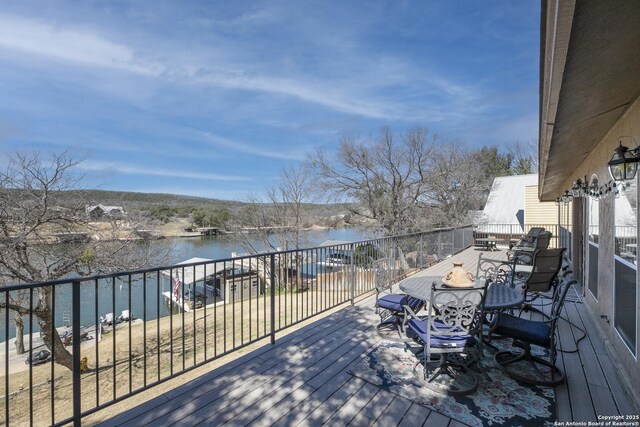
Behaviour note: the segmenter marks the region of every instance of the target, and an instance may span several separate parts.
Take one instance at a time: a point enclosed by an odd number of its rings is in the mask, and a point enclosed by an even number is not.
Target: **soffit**
[[[555,61],[564,61],[561,84],[541,96],[541,102],[558,99],[554,118],[552,110],[542,107],[540,145],[540,199],[546,201],[552,200],[564,190],[562,186],[572,172],[576,170],[595,146],[599,143],[638,96],[640,92],[640,1],[575,1],[572,20],[565,20],[565,25],[571,25],[565,59],[556,57]],[[548,84],[547,80],[554,78],[548,74],[555,64],[546,68],[541,90]]]

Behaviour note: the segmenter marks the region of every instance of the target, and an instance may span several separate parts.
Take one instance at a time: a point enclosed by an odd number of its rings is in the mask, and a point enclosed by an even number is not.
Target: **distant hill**
[[[247,204],[243,202],[182,195],[159,193],[144,193],[89,189],[91,190],[74,190],[57,193],[58,202],[62,204],[82,202],[86,204],[99,204],[117,206],[123,206],[126,212],[139,211],[145,211],[158,207],[187,207],[192,208],[205,207],[224,208],[233,212]],[[326,218],[336,216],[342,216],[348,213],[349,204],[304,204],[305,211],[309,216]]]
[[[243,206],[243,202],[205,198],[201,197],[189,196],[161,193],[150,193],[130,192],[88,189],[90,190],[75,190],[58,193],[59,199],[63,204],[65,201],[72,202],[80,199],[92,203],[100,203],[106,205],[123,205],[125,209],[150,207],[159,205],[174,206],[182,205],[199,206],[216,206],[229,208]]]

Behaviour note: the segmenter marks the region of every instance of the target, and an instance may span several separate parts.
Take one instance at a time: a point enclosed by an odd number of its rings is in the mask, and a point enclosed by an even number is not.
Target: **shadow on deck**
[[[346,370],[381,339],[374,330],[379,318],[373,310],[374,297],[368,297],[349,307],[321,319],[281,338],[273,345],[267,345],[105,421],[102,425],[194,425],[202,423],[208,425],[357,425],[405,425],[454,426],[463,425],[425,407],[352,376]],[[610,358],[585,308],[577,296],[565,305],[568,319],[588,332],[587,337],[578,343],[578,353],[560,353],[559,365],[566,373],[568,382],[556,388],[556,410],[558,421],[597,421],[597,415],[628,415],[637,413],[624,391]],[[479,250],[472,247],[420,273],[426,275],[444,275],[453,260],[463,261],[466,271],[475,272]],[[580,332],[570,328],[567,322],[560,322],[560,344],[563,349],[573,349]],[[506,251],[483,255],[495,258],[506,258]]]

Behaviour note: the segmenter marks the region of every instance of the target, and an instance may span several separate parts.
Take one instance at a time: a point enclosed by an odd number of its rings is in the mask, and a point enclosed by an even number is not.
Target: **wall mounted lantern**
[[[634,179],[635,177],[640,159],[638,156],[638,148],[636,148],[631,150],[624,146],[620,142],[608,164],[609,171],[613,180],[616,181],[625,181]]]
[[[579,178],[575,181],[571,190],[572,196],[575,197],[582,197],[586,195],[588,190],[587,181],[586,175],[583,182],[583,180]]]
[[[591,197],[595,199],[599,198],[601,194],[598,180],[594,176],[591,183],[588,187],[588,195]]]

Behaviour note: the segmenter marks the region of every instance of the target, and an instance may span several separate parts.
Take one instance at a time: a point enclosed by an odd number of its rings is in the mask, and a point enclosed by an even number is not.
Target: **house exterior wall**
[[[558,209],[554,202],[540,202],[538,196],[538,185],[533,186],[525,186],[525,224],[556,224],[558,221]]]
[[[612,360],[620,365],[625,373],[625,378],[640,378],[640,363],[624,343],[613,325],[614,311],[614,301],[615,265],[614,261],[615,245],[615,200],[611,198],[607,198],[599,200],[599,234],[598,273],[598,296],[597,300],[587,289],[585,293],[585,302],[593,314],[593,318],[608,343],[607,347],[614,353]],[[606,183],[610,180],[607,165],[619,141],[632,149],[634,142],[627,138],[619,138],[628,135],[640,143],[640,97],[633,104],[626,113],[591,152],[585,160],[564,183],[564,188],[569,189],[578,178],[582,179],[586,176],[590,181],[594,173],[598,177],[600,184]],[[636,355],[640,352],[638,348],[638,330],[640,326],[640,293],[638,275],[636,270]],[[630,387],[636,401],[640,401],[640,387]],[[582,223],[576,225],[580,228],[584,228]],[[636,213],[638,208],[638,202],[636,197]],[[587,276],[583,270],[582,278]],[[578,203],[574,202],[575,207],[579,207]],[[636,177],[636,189],[638,182],[638,177]],[[587,240],[585,236],[583,243]]]

